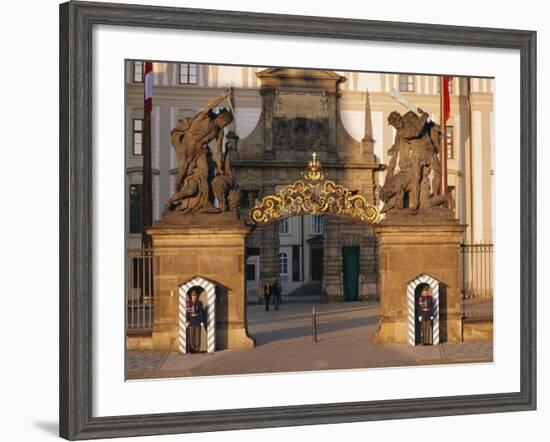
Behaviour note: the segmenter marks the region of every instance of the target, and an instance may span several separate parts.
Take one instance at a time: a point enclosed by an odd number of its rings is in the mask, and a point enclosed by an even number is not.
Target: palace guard
[[[429,284],[425,284],[418,300],[418,309],[419,315],[418,319],[421,324],[421,343],[424,345],[433,345],[433,330],[434,308],[434,302]]]
[[[190,296],[186,304],[186,317],[189,335],[190,353],[196,353],[200,352],[201,346],[201,327],[206,325],[206,312],[203,304],[199,297],[199,293],[197,289],[193,288],[191,291]]]

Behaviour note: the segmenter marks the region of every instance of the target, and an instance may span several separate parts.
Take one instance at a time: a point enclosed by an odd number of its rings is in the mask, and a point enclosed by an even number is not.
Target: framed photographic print
[[[536,32],[526,31],[81,2],[60,5],[60,243],[61,247],[60,336],[60,435],[69,440],[526,410],[536,408],[536,142]]]

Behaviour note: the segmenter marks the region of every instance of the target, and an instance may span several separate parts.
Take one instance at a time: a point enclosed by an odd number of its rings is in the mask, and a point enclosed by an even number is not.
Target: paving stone
[[[178,376],[213,376],[237,374],[268,373],[406,366],[439,363],[492,362],[492,342],[445,343],[438,346],[419,346],[413,347],[403,344],[373,344],[372,337],[378,324],[379,302],[364,302],[320,304],[314,298],[303,300],[287,299],[278,311],[265,311],[263,306],[248,305],[249,333],[256,338],[256,347],[248,350],[231,350],[217,351],[214,355],[204,354],[183,355],[173,352],[128,352],[128,377],[135,378],[173,377]],[[312,312],[313,306],[317,313],[318,342],[312,342]]]

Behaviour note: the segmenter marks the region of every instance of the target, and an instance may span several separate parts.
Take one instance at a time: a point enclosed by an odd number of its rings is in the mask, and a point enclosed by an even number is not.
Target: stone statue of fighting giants
[[[454,207],[454,201],[451,195],[441,195],[441,165],[439,157],[440,147],[439,141],[440,129],[438,125],[428,120],[429,115],[418,108],[418,114],[410,111],[402,115],[395,111],[391,112],[388,118],[388,123],[396,129],[395,142],[387,152],[391,157],[388,167],[384,185],[380,192],[380,198],[385,204],[380,213],[397,213],[441,215],[449,215]]]
[[[165,211],[179,211],[185,214],[199,212],[213,213],[230,210],[235,211],[239,207],[235,202],[240,196],[237,184],[232,174],[229,154],[232,146],[232,142],[227,142],[224,149],[224,129],[232,122],[234,117],[232,112],[225,108],[220,108],[217,112],[213,110],[229,97],[229,91],[225,90],[223,94],[210,100],[202,110],[193,117],[180,120],[175,128],[171,132],[171,141],[178,158],[178,168],[175,191],[166,204]],[[208,143],[216,141],[213,155]],[[219,207],[214,206],[214,196],[218,199]]]

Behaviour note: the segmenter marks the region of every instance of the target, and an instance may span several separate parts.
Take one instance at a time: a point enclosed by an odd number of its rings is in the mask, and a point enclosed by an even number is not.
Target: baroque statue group
[[[451,194],[443,194],[441,187],[440,136],[440,126],[429,120],[428,114],[421,109],[416,112],[410,111],[402,115],[395,111],[391,112],[388,118],[388,123],[396,129],[394,145],[387,151],[390,156],[384,185],[380,191],[380,198],[384,203],[381,213],[408,215],[424,215],[447,216],[451,215],[455,204]]]
[[[225,100],[229,99],[229,91],[225,90],[223,94],[210,100],[202,110],[194,116],[180,120],[175,128],[171,132],[171,141],[178,158],[178,168],[175,191],[166,203],[165,210],[169,212],[174,211],[186,214],[195,213],[215,213],[231,211],[236,212],[240,205],[240,192],[232,170],[230,152],[233,148],[233,141],[229,140],[224,145],[225,130],[232,122],[234,118],[233,112],[226,108],[215,109]],[[208,144],[215,140],[215,148],[213,154]],[[218,208],[214,204],[214,199],[218,200]]]
[[[193,117],[182,119],[171,132],[171,141],[178,158],[178,167],[175,190],[167,202],[165,208],[166,212],[178,212],[183,214],[204,213],[237,212],[240,205],[240,191],[231,167],[231,151],[235,147],[232,139],[225,142],[225,130],[234,120],[233,110],[218,107],[225,100],[229,100],[229,90],[225,90],[223,94],[210,100],[202,110]],[[384,205],[381,212],[390,215],[418,215],[442,217],[451,216],[455,204],[452,195],[443,193],[441,187],[440,126],[429,120],[429,115],[420,108],[402,115],[396,111],[390,113],[387,122],[395,128],[395,140],[388,152],[390,159],[386,172],[385,182],[380,191],[379,196]],[[209,144],[215,140],[215,146],[212,153]]]

